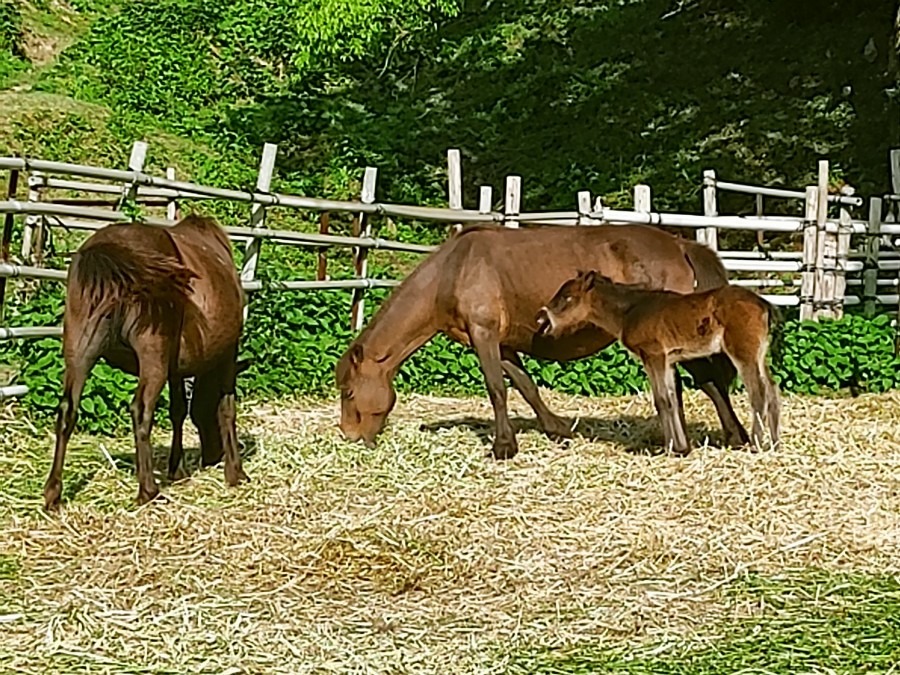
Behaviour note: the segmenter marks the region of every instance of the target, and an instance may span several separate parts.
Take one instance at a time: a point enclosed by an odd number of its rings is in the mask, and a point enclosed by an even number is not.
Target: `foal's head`
[[[610,280],[595,271],[588,271],[580,273],[563,284],[548,304],[541,308],[537,314],[538,334],[556,338],[575,331],[590,323],[595,298],[591,292],[597,287],[611,284]]]

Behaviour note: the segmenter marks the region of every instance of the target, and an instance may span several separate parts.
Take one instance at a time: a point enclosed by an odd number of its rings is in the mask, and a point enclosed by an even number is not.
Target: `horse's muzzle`
[[[552,320],[549,312],[546,307],[542,307],[538,312],[536,316],[537,329],[536,334],[542,336],[546,336],[552,328]]]

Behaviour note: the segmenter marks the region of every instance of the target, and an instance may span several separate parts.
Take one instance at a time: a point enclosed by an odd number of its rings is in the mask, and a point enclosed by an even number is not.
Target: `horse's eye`
[[[348,401],[353,399],[353,394],[352,390],[342,390],[341,393],[342,399],[347,400],[349,400]]]

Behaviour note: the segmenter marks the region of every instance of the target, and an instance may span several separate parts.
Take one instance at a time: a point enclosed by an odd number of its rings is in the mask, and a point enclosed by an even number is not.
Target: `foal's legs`
[[[773,445],[777,442],[780,424],[780,409],[777,392],[766,367],[765,360],[767,341],[740,336],[729,335],[726,331],[724,347],[738,367],[748,393],[752,412],[751,438],[753,445],[759,448],[763,448],[763,422],[767,421],[772,438],[771,439]],[[774,417],[770,414],[774,411]]]
[[[235,395],[233,390],[221,396],[217,412],[218,425],[224,448],[224,470],[226,482],[229,486],[235,486],[250,479],[243,470],[237,440],[236,429]]]
[[[172,443],[170,451],[168,469],[168,476],[170,480],[176,480],[184,476],[184,472],[180,469],[183,456],[183,425],[187,415],[187,401],[184,378],[173,375],[169,377],[170,413],[170,418],[172,425]]]
[[[571,424],[561,417],[550,411],[541,398],[537,387],[524,368],[519,356],[515,351],[505,348],[501,348],[503,370],[534,411],[543,430],[549,437],[572,438],[572,431]]]
[[[470,328],[470,338],[479,360],[495,415],[495,440],[491,451],[496,459],[510,459],[518,453],[517,441],[509,419],[507,407],[507,397],[500,351],[499,338],[495,330],[479,325]]]
[[[730,401],[729,388],[735,377],[737,369],[725,354],[717,354],[710,357],[682,362],[682,366],[691,373],[700,389],[711,399],[715,407],[726,436],[726,444],[737,447],[744,445],[749,442],[749,437],[745,429],[738,419]]]
[[[690,443],[682,423],[683,413],[675,409],[678,405],[678,398],[676,376],[674,364],[669,363],[663,354],[643,354],[642,358],[646,372],[651,383],[654,401],[662,425],[666,446],[677,454],[686,454],[690,452]]]

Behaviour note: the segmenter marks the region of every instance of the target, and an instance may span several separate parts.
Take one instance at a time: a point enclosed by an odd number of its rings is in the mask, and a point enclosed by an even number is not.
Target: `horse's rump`
[[[700,292],[720,287],[727,284],[728,276],[724,265],[716,252],[703,244],[685,239],[676,239],[682,248],[686,260],[693,270],[695,278],[695,292]]]
[[[132,248],[110,240],[90,244],[75,253],[69,273],[70,297],[74,291],[86,306],[88,315],[105,313],[117,305],[135,303],[139,306],[142,319],[156,323],[161,322],[167,312],[182,311],[190,301],[191,281],[198,276],[175,257],[157,251]]]

